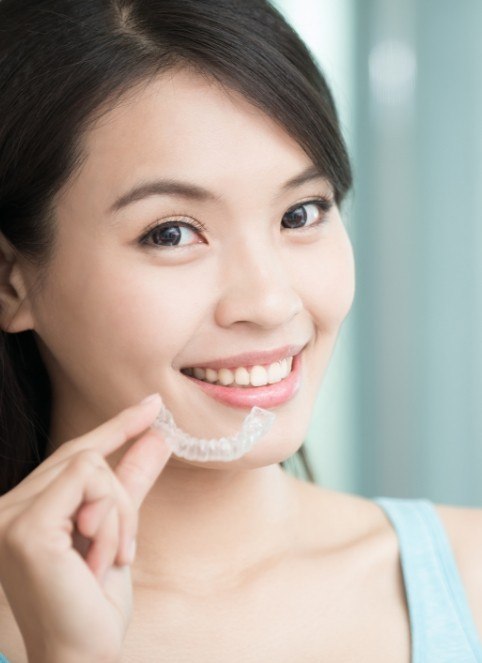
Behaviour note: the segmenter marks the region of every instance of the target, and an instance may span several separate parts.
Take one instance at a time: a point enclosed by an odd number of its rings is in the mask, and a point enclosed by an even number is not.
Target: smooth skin
[[[274,409],[278,417],[270,431],[245,457],[227,464],[188,461],[171,456],[144,500],[139,515],[137,556],[132,567],[134,610],[121,661],[177,661],[251,663],[338,660],[409,662],[410,633],[396,535],[380,508],[370,500],[314,486],[290,477],[279,464],[298,450],[308,431],[314,404],[341,326],[351,308],[355,291],[355,270],[352,246],[336,204],[317,228],[287,230],[280,222],[288,210],[321,195],[333,195],[331,183],[322,177],[288,191],[282,185],[314,164],[291,136],[242,96],[188,70],[178,70],[133,90],[118,107],[108,112],[85,136],[86,159],[77,175],[56,197],[58,243],[43,290],[35,298],[28,295],[36,272],[3,249],[11,264],[8,289],[2,289],[2,306],[10,315],[10,331],[35,329],[54,389],[50,454],[74,438],[85,435],[145,394],[159,391],[179,427],[197,437],[220,437],[237,431],[247,411],[213,401],[178,369],[240,352],[273,349],[288,343],[309,341],[302,355],[302,385],[293,399]],[[482,545],[482,511],[438,506],[449,531],[472,607],[482,633],[481,579],[473,550]],[[115,213],[109,210],[116,199],[139,182],[163,177],[194,183],[214,193],[210,200],[158,195],[137,201]],[[160,237],[151,236],[149,248],[138,243],[152,224],[173,219],[204,223],[205,231],[182,230],[182,247],[159,247]],[[3,650],[21,663],[27,659],[7,604],[0,614],[0,631],[12,635]],[[106,460],[114,469],[125,451],[117,449]]]
[[[130,545],[137,535],[137,511],[171,455],[170,450],[156,431],[149,428],[159,410],[161,400],[157,397],[127,409],[87,434],[63,444],[12,490],[0,497],[0,580],[25,643],[29,661],[45,661],[69,663],[77,660],[106,662],[119,660],[132,609],[132,594]],[[113,471],[104,458],[136,436],[137,438]]]

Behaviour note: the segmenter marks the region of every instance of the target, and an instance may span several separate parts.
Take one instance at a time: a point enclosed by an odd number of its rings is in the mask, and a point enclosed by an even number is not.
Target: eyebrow
[[[157,179],[159,180],[147,181],[135,186],[116,200],[108,210],[108,213],[114,213],[131,204],[144,198],[156,195],[175,195],[186,198],[199,201],[214,201],[219,202],[222,197],[196,184],[172,179]],[[291,190],[307,182],[317,179],[326,179],[326,175],[316,166],[312,165],[296,176],[286,182],[281,188],[281,193]]]

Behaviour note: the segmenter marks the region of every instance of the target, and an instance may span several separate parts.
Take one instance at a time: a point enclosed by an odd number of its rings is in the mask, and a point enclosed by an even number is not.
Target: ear
[[[10,333],[16,333],[34,328],[34,322],[27,294],[28,291],[18,258],[18,254],[4,235],[0,231],[0,329]]]

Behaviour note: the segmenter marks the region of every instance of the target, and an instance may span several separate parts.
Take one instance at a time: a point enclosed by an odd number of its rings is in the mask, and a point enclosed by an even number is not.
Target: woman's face
[[[270,409],[278,415],[272,428],[245,457],[231,463],[229,469],[257,467],[282,461],[300,448],[310,423],[313,405],[341,324],[352,305],[355,284],[352,247],[336,206],[327,213],[310,203],[286,219],[286,212],[320,196],[333,198],[332,184],[319,176],[291,189],[283,185],[314,164],[287,133],[243,97],[191,72],[177,71],[141,87],[103,117],[85,137],[87,158],[79,171],[57,197],[57,245],[44,289],[32,303],[34,326],[54,388],[53,421],[67,422],[73,436],[87,431],[152,392],[159,391],[179,426],[195,437],[219,437],[235,433],[249,410],[216,401],[179,370],[244,352],[269,350],[293,343],[308,343],[301,355],[301,383],[298,392],[287,402]],[[150,195],[112,211],[115,201],[138,184],[161,179],[178,180],[208,190],[212,195],[203,199],[178,195]],[[154,232],[141,244],[150,225],[174,219],[205,226],[205,231],[182,227]],[[170,462],[226,469],[226,463],[196,463],[171,457]]]

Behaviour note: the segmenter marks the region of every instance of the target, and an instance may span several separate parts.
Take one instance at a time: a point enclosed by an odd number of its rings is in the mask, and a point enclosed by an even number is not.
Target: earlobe
[[[27,295],[27,290],[15,250],[0,231],[0,329],[9,333],[16,333],[34,328],[34,324]]]

